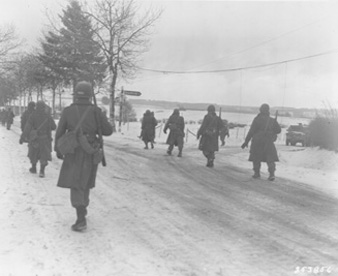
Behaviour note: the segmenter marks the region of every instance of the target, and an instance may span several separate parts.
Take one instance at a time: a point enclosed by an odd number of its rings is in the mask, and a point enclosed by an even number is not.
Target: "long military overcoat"
[[[219,134],[221,128],[224,127],[222,120],[217,116],[215,112],[209,112],[209,113],[205,115],[202,123],[197,133],[197,137],[201,137],[201,147],[199,147],[199,149],[205,152],[212,152],[217,151],[219,150],[219,146],[218,142]]]
[[[28,105],[28,106],[27,110],[25,110],[21,117],[21,129],[23,133],[24,129],[24,128],[28,120],[28,119],[33,112],[34,112],[35,108],[36,107],[32,105]]]
[[[51,151],[52,153],[52,130],[56,130],[56,125],[54,119],[45,111],[45,107],[43,104],[40,109],[40,107],[33,111],[25,124],[24,130],[22,134],[22,138],[27,141],[30,134],[32,130],[37,130],[37,140],[34,142],[32,141],[28,143],[28,156],[31,161],[31,163],[36,164],[39,160],[42,165],[47,165],[48,161],[52,161]]]
[[[155,128],[157,124],[157,121],[154,116],[151,112],[146,112],[143,117],[142,122],[142,139],[145,143],[152,142],[155,138]]]
[[[113,133],[113,127],[108,121],[107,117],[103,114],[100,108],[94,106],[87,99],[79,99],[77,102],[65,108],[59,121],[55,136],[55,144],[54,148],[57,152],[57,142],[60,137],[67,132],[75,129],[77,124],[85,110],[89,108],[88,112],[85,117],[81,125],[82,130],[91,142],[97,140],[98,130],[98,119],[100,123],[102,131],[102,135],[108,136]],[[73,154],[65,154],[57,184],[57,186],[65,188],[91,188],[95,187],[95,182],[98,165],[93,163],[93,155],[86,153],[79,145]]]
[[[169,118],[165,125],[164,130],[166,132],[168,128],[170,131],[166,141],[166,144],[178,146],[182,146],[183,142],[183,137],[185,136],[184,131],[185,126],[184,119],[183,117],[178,114],[172,114]]]
[[[244,142],[248,143],[252,138],[250,149],[249,161],[258,162],[272,162],[279,161],[276,148],[274,144],[278,134],[281,132],[281,128],[277,121],[273,118],[272,118],[267,114],[259,113],[254,119],[252,123],[249,131]]]

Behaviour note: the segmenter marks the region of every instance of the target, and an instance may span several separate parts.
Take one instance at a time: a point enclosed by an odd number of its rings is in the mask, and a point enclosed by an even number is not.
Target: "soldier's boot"
[[[252,177],[255,179],[257,179],[261,177],[260,172],[261,167],[261,163],[259,162],[253,162],[253,167],[254,175]]]
[[[170,146],[167,151],[167,154],[170,155],[172,154],[172,148]]]
[[[270,181],[274,181],[275,180],[275,176],[273,171],[272,171],[268,173],[270,174],[269,175],[268,180]]]
[[[251,176],[255,179],[261,178],[260,177],[260,172],[259,171],[255,171],[253,176]]]
[[[78,232],[79,232],[83,231],[87,229],[86,219],[85,217],[87,213],[86,207],[84,206],[80,206],[76,208],[77,218],[76,222],[71,227],[72,230]]]
[[[207,163],[207,165],[205,166],[212,168],[210,167],[214,167],[214,159],[210,158],[208,158]]]
[[[34,174],[37,173],[36,164],[32,164],[32,166],[29,170],[30,172]]]
[[[182,149],[180,149],[178,155],[176,156],[181,157],[182,157]]]
[[[152,141],[151,144],[151,149],[154,149],[154,145]]]
[[[275,179],[275,168],[276,170],[275,163],[273,162],[269,163],[268,164],[268,169],[269,175],[268,180],[270,181],[274,181]]]
[[[46,165],[40,165],[40,169],[39,176],[40,178],[44,178],[45,176],[45,169]]]

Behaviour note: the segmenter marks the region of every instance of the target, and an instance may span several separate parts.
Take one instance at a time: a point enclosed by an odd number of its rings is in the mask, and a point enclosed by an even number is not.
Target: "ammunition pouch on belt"
[[[87,153],[91,155],[93,155],[93,160],[94,164],[98,164],[102,161],[103,155],[102,151],[100,147],[100,143],[97,137],[84,134],[85,133],[80,132],[78,136],[78,140],[79,144],[83,150]]]

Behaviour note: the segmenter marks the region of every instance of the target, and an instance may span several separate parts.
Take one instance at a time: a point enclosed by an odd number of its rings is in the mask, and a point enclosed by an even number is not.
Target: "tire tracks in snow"
[[[307,265],[311,263],[324,263],[330,266],[337,261],[337,235],[331,230],[338,229],[334,218],[337,213],[337,203],[335,199],[301,185],[280,179],[272,183],[264,180],[250,181],[243,170],[225,167],[221,170],[221,164],[217,164],[215,169],[199,167],[194,159],[190,158],[187,152],[181,160],[173,156],[163,157],[155,153],[148,158],[156,164],[162,163],[164,170],[163,176],[172,173],[180,174],[179,178],[175,175],[168,181],[164,181],[158,166],[153,164],[153,175],[166,184],[155,186],[166,198],[173,198],[184,207],[184,211],[200,217],[202,223],[218,229],[227,229],[226,234],[234,240],[241,240],[243,245],[237,245],[238,249],[236,254],[251,258],[251,265],[259,264],[265,270],[275,266],[280,266],[281,274],[289,273],[297,265]],[[148,154],[138,150],[119,146],[119,150],[123,152],[144,158]],[[186,191],[177,189],[169,185],[176,180],[180,181]],[[313,216],[322,223],[310,223]],[[329,233],[324,232],[327,224],[330,229]],[[191,203],[187,208],[187,201]]]

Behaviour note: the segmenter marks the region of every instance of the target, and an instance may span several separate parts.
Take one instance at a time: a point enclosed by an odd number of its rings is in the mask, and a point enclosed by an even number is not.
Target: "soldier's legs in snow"
[[[275,180],[275,173],[274,175],[276,168],[275,162],[267,162],[268,169],[269,175],[268,181],[269,180],[271,181]]]
[[[220,136],[221,146],[224,146],[225,144],[225,134],[227,134],[223,131],[221,131]]]
[[[183,146],[184,142],[183,144],[183,138],[179,140],[178,143],[178,148],[179,150],[178,157],[182,157]]]
[[[38,150],[30,145],[28,147],[28,156],[32,165],[32,167],[28,170],[32,173],[36,173],[37,171],[36,167],[38,160]]]
[[[210,152],[208,157],[209,163],[209,167],[213,167],[214,165],[215,154],[213,150],[212,152]]]
[[[178,156],[178,157],[182,157],[183,146],[184,144],[184,140],[183,136],[178,136],[176,139],[176,144],[178,148],[179,151]]]
[[[88,188],[71,188],[70,190],[71,196],[70,194],[71,199],[71,203],[74,208],[76,208],[80,206],[85,206],[86,208],[89,204],[89,199],[90,189]]]
[[[146,142],[144,142],[145,146],[144,149],[148,149],[148,143]]]
[[[214,166],[214,162],[215,156],[214,152],[210,151],[203,151],[204,156],[207,158],[207,165],[205,166],[209,167],[213,167]]]
[[[167,152],[168,155],[171,155],[172,151],[174,147],[174,145],[172,144],[170,145],[169,146]]]
[[[76,208],[76,211],[77,217],[76,221],[71,227],[73,231],[82,231],[86,229],[87,228],[86,219],[85,217],[87,213],[86,207],[84,206],[80,206]]]
[[[39,177],[43,177],[41,178],[45,177],[45,168],[48,164],[48,161],[44,160],[40,160],[40,168]]]
[[[261,162],[257,161],[253,161],[253,167],[254,173],[253,178],[259,178],[260,176]]]
[[[87,210],[86,207],[88,207],[89,203],[89,199],[90,189],[88,188],[78,188],[80,189],[75,188],[71,188],[71,203],[74,208],[76,208],[77,219],[75,223],[75,224],[72,225],[72,230],[75,231],[80,231],[85,230],[87,226],[86,221]]]
[[[28,170],[32,173],[36,173],[37,171],[36,167],[36,163],[32,163],[32,165],[30,169]]]

